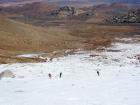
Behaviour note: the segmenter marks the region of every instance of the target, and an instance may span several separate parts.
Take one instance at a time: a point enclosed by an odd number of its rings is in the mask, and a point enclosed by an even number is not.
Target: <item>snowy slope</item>
[[[16,74],[16,78],[8,79],[4,78],[0,80],[0,105],[140,105],[140,65],[140,61],[134,56],[140,54],[140,43],[117,43],[113,44],[113,46],[102,51],[83,51],[75,53],[75,55],[70,55],[66,57],[54,59],[52,62],[45,63],[27,64],[12,64],[0,65],[0,71],[7,70],[11,70]],[[59,79],[59,73],[63,71],[63,78]],[[48,73],[51,73],[53,77],[50,80],[48,77]],[[100,56],[91,57],[90,54],[94,55],[98,55]],[[100,71],[100,76],[97,75],[97,70]]]

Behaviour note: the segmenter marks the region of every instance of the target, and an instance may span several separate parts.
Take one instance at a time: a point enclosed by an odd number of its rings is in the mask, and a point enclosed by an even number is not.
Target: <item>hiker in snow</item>
[[[62,73],[61,71],[59,77],[62,78]]]
[[[51,73],[48,74],[49,79],[53,78],[52,77]]]
[[[100,72],[98,71],[97,70],[97,75],[100,76]]]

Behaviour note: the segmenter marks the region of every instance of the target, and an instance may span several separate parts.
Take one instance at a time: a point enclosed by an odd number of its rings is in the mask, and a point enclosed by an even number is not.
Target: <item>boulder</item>
[[[15,75],[12,71],[8,70],[6,70],[0,73],[0,79],[3,78],[14,78],[15,76]]]

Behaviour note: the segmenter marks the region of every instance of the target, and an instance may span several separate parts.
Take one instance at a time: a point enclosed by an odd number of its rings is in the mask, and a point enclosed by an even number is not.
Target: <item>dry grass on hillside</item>
[[[115,36],[118,35],[116,36],[123,35],[127,35],[132,33],[136,30],[134,30],[134,27],[130,26],[114,26],[104,25],[88,24],[80,24],[77,26],[78,25],[74,25],[71,27],[73,28],[69,27],[71,30],[72,34],[72,35],[77,36],[89,38],[94,37],[106,36],[111,35]]]
[[[21,23],[16,22],[11,20],[5,19],[0,19],[0,38],[1,40],[0,45],[0,49],[12,51],[30,52],[35,51],[48,51],[46,52],[52,51],[55,49],[61,49],[66,46],[67,48],[67,46],[63,44],[67,43],[70,44],[71,41],[80,40],[73,36],[70,36],[66,30],[64,29],[62,30],[54,27],[52,28],[46,28],[36,27],[29,25]]]
[[[72,36],[81,37],[85,39],[84,44],[85,42],[85,44],[84,48],[87,49],[93,49],[99,47],[105,46],[105,47],[109,46],[114,39],[116,37],[120,37],[121,35],[121,37],[125,36],[126,38],[126,36],[134,34],[135,30],[134,31],[134,27],[128,26],[112,26],[92,24],[79,24],[77,25],[72,25],[70,28],[68,25],[68,27],[70,31],[70,33]]]

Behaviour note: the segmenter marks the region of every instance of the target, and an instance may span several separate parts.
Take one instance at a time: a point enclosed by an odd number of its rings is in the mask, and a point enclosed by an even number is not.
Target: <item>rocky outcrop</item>
[[[107,22],[114,23],[140,23],[140,9],[136,9],[138,10],[133,10],[127,13],[126,15],[114,16],[110,19],[107,19]]]
[[[61,18],[71,17],[74,16],[75,12],[75,8],[73,7],[66,6],[62,7],[58,8],[60,9],[55,10],[54,9],[51,13],[52,16],[57,16]]]

